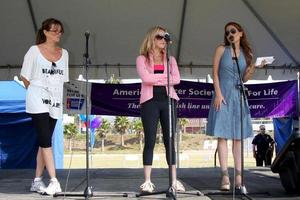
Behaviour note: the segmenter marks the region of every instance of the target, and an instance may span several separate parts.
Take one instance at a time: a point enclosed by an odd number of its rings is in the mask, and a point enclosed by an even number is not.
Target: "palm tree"
[[[189,122],[190,121],[186,118],[180,118],[179,121],[179,131],[180,129],[179,137],[180,135],[179,140],[181,144],[182,141],[182,134],[185,134],[186,132],[186,126]]]
[[[141,151],[143,148],[143,137],[144,135],[142,122],[140,118],[137,119],[132,122],[133,126],[134,127],[132,127],[136,134],[137,134],[139,139],[140,149]]]
[[[124,133],[125,135],[127,130],[130,126],[130,124],[128,118],[124,116],[117,116],[115,119],[114,123],[114,127],[117,132],[120,133],[121,137],[121,146],[123,147],[125,146],[124,141]]]
[[[117,117],[116,116],[115,121],[114,127],[117,132],[121,134],[121,145],[122,147],[125,146],[124,143],[124,135],[127,128],[129,128],[129,125],[128,120],[125,116],[126,119],[125,121],[124,117]],[[120,84],[121,82],[122,81],[117,78],[116,78],[114,74],[112,74],[110,78],[106,80],[105,79],[105,83],[114,84]],[[127,125],[125,129],[124,128],[125,125]],[[127,119],[127,123],[125,123],[125,122]],[[124,125],[123,123],[124,122]]]
[[[95,130],[96,135],[98,135],[101,140],[101,151],[104,152],[105,148],[105,142],[104,144],[106,136],[109,132],[111,130],[111,126],[110,122],[106,119],[102,119],[102,122],[100,127]]]
[[[72,146],[73,140],[75,137],[79,132],[77,127],[76,124],[72,123],[65,125],[64,126],[64,134],[68,140],[68,147],[69,151],[72,151]]]

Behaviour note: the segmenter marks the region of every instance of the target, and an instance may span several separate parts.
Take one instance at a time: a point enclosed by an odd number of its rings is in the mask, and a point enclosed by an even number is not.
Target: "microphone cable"
[[[71,172],[71,167],[72,165],[74,152],[72,148],[71,148],[69,164],[68,165],[68,171],[66,180],[64,190],[63,200],[65,200],[67,190],[70,176]],[[83,94],[83,90],[86,82],[82,80],[74,80],[78,83],[80,83],[77,85],[80,85],[79,92],[80,97],[79,100],[78,105],[76,111],[76,115],[79,115],[80,110],[80,103],[85,101],[85,97],[84,99],[82,99],[81,94]],[[86,178],[78,184],[71,192],[73,192],[84,182]],[[85,70],[85,66],[83,64],[82,66],[81,73],[80,73],[81,75],[84,74]],[[89,115],[88,117],[87,115],[85,120],[86,122],[86,131],[89,126],[87,124]],[[88,91],[87,90],[85,95],[88,95]],[[71,144],[74,145],[74,139]],[[85,104],[82,104],[82,108],[84,105]],[[89,101],[85,102],[87,104],[88,102]],[[85,78],[87,78],[86,76]],[[90,88],[89,86],[88,88]],[[80,122],[79,120],[78,122]],[[88,148],[87,146],[86,148]],[[88,97],[87,98],[88,100]],[[80,121],[80,118],[79,119]]]

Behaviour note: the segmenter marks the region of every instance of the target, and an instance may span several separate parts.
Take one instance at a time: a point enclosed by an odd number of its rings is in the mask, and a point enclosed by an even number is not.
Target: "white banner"
[[[66,114],[86,114],[86,97],[85,99],[86,91],[86,82],[84,81],[71,80],[70,82],[64,84],[64,91],[63,95],[64,109],[63,113]],[[88,114],[90,114],[91,108],[90,93],[91,95],[91,83],[88,83],[88,96],[87,100],[88,104]]]

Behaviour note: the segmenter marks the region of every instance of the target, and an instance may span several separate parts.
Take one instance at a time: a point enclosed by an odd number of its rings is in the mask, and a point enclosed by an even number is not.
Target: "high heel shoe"
[[[241,180],[242,177],[240,176],[242,175],[241,170],[235,170],[235,188],[241,188],[242,185]]]
[[[235,186],[234,190],[235,194],[239,195],[246,194],[247,194],[247,190],[245,186]]]
[[[223,191],[228,191],[230,190],[230,186],[229,175],[228,170],[223,170],[225,171],[221,171],[222,180],[220,190]],[[224,181],[224,180],[227,176],[228,180],[229,181]]]
[[[235,170],[235,190],[234,188],[235,194],[239,194],[239,195],[243,194],[247,194],[247,191],[245,186],[243,185],[242,184],[242,174],[241,170]]]

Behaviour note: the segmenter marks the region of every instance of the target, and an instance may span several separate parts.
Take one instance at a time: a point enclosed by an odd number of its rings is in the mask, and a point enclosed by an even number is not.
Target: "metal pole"
[[[180,56],[181,50],[182,38],[184,26],[185,19],[186,13],[185,15],[186,11],[187,0],[184,0],[183,3],[182,13],[181,18],[180,30],[179,35],[178,45],[177,50],[176,59],[179,64],[180,61]]]
[[[293,62],[299,66],[300,64],[295,57],[294,57],[277,36],[267,24],[263,19],[256,11],[247,0],[242,0],[247,7],[253,14],[258,20],[265,28],[272,37],[281,48]]]
[[[32,21],[34,29],[35,34],[36,33],[38,29],[37,27],[37,23],[36,22],[35,17],[32,6],[31,0],[27,0],[27,3],[29,8],[30,14]]]

